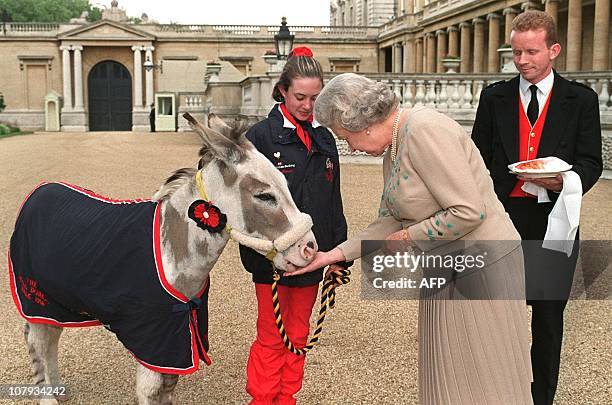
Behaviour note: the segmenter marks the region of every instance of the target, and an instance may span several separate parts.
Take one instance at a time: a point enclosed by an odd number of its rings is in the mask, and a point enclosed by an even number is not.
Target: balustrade
[[[407,107],[423,105],[443,111],[458,110],[473,111],[477,108],[482,90],[489,84],[501,80],[508,79],[513,76],[500,74],[495,75],[487,74],[454,74],[450,75],[430,74],[366,74],[369,78],[385,83],[398,97],[402,106]],[[598,95],[601,112],[612,111],[612,98],[610,92],[610,84],[612,75],[608,72],[577,72],[573,73],[561,73],[569,79],[580,82],[592,88]],[[329,74],[325,77],[331,78],[334,74]]]

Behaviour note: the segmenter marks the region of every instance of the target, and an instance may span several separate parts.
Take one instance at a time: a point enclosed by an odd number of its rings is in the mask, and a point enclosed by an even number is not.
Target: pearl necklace
[[[399,123],[403,109],[398,107],[397,112],[394,119],[392,129],[392,137],[391,150],[390,154],[391,160],[394,164],[396,158],[397,152],[397,141],[399,129]]]

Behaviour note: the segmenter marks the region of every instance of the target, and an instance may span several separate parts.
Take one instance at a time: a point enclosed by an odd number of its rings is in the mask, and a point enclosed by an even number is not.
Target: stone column
[[[434,73],[436,70],[436,52],[435,48],[436,46],[434,33],[426,33],[427,47],[427,54],[426,73]]]
[[[497,50],[500,46],[500,22],[501,16],[495,13],[491,13],[487,15],[487,19],[489,23],[488,51],[487,72],[499,72],[499,55]]]
[[[422,11],[424,7],[424,0],[416,0],[416,7],[415,11]]]
[[[568,0],[568,21],[567,44],[566,70],[571,71],[577,71],[581,69],[582,43],[582,0]]]
[[[62,50],[62,56],[63,78],[63,111],[72,111],[72,88],[71,77],[70,54],[71,46],[61,46],[59,50]]]
[[[142,49],[142,46],[132,46],[131,48],[134,53],[134,102],[133,104],[134,110],[139,110],[143,108],[142,100],[142,67],[143,65],[141,53]]]
[[[416,52],[415,63],[416,61],[415,67],[416,73],[423,73],[423,62],[424,58],[423,45],[423,37],[422,37],[415,39],[416,45]]]
[[[482,18],[473,18],[474,32],[474,57],[473,72],[478,73],[483,72],[484,58],[484,24],[485,20]]]
[[[74,53],[74,67],[75,97],[74,110],[78,112],[83,112],[84,110],[83,94],[82,61],[82,54],[83,46],[77,45],[72,46]]]
[[[404,42],[403,57],[403,71],[406,73],[416,73],[416,59],[415,40],[407,40]]]
[[[447,53],[447,47],[446,30],[436,30],[437,42],[437,54],[436,73],[444,73],[444,67],[442,63],[442,59],[446,57]]]
[[[459,56],[459,47],[458,28],[455,26],[451,26],[447,28],[448,38],[448,54],[452,56]]]
[[[505,17],[505,26],[504,43],[506,44],[510,44],[510,39],[512,24],[513,19],[514,19],[519,12],[515,9],[510,7],[503,10],[503,14]]]
[[[393,46],[393,58],[394,64],[393,71],[396,73],[401,73],[403,64],[402,63],[402,44],[400,43],[395,43]]]
[[[594,33],[593,46],[593,65],[592,70],[608,70],[608,65],[609,44],[608,42],[609,34],[610,4],[610,0],[596,0],[595,5]]]
[[[404,2],[404,8],[405,14],[413,14],[414,12],[414,1],[412,0],[403,0]]]
[[[460,52],[461,63],[460,66],[460,73],[469,73],[471,68],[470,57],[471,59],[471,23],[464,22],[460,24],[461,35]]]
[[[154,93],[153,78],[153,69],[149,70],[146,70],[145,78],[146,80],[146,97],[145,95],[146,103],[146,110],[149,111],[151,105],[154,101],[154,96],[153,91]],[[145,50],[145,60],[149,60],[154,64],[152,51],[154,50],[154,46],[148,46],[144,48]]]
[[[558,8],[560,0],[546,0],[545,7],[545,12],[549,14],[553,19],[558,26]]]
[[[380,48],[378,61],[379,63],[379,71],[381,72],[385,72],[386,66],[386,53],[385,49],[381,48]]]

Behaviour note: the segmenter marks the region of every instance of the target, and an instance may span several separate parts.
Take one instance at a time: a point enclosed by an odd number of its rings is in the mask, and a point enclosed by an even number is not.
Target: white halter
[[[276,240],[270,241],[270,240],[253,237],[245,234],[226,224],[225,231],[229,234],[230,238],[243,245],[253,249],[265,255],[268,260],[272,261],[278,252],[283,252],[294,244],[306,234],[311,228],[313,224],[310,214],[300,213],[300,217],[290,230],[279,236]],[[201,198],[205,201],[209,201],[206,193],[202,176],[202,168],[196,174],[196,185]]]

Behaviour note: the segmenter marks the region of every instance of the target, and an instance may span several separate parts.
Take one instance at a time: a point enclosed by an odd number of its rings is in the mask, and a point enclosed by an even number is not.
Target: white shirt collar
[[[539,82],[535,84],[538,89],[536,93],[539,109],[538,113],[542,112],[554,84],[554,74],[551,68],[551,72],[543,79]],[[529,88],[533,84],[520,76],[519,83],[521,105],[526,113],[531,99],[531,92]]]
[[[535,84],[539,91],[546,98],[552,89],[554,82],[554,73],[552,68],[548,75],[542,80]],[[529,95],[530,97],[530,92],[529,87],[533,84],[524,78],[520,74],[520,79],[519,87],[521,91],[524,95]]]
[[[297,128],[284,116],[280,107],[280,103],[277,103],[277,108],[283,118],[283,127],[285,128],[289,128],[293,129]],[[311,124],[313,128],[316,128],[322,125],[315,119],[314,118]]]

